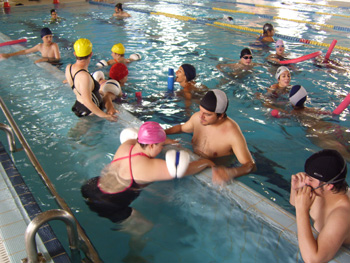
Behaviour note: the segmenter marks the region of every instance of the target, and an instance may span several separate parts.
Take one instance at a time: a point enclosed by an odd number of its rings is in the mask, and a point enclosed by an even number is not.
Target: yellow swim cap
[[[125,46],[124,48],[123,44],[119,43],[117,44],[116,44],[112,47],[111,51],[114,53],[122,55],[125,54]]]
[[[90,40],[83,38],[79,39],[74,43],[74,50],[77,57],[84,57],[90,55],[92,52],[92,44],[90,41]]]

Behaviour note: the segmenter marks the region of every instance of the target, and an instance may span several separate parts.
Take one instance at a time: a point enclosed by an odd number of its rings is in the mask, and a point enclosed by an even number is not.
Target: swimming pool
[[[183,63],[193,63],[197,69],[199,81],[211,88],[220,88],[226,92],[230,101],[229,114],[241,127],[259,169],[257,173],[238,179],[289,211],[289,178],[292,173],[302,170],[305,159],[319,148],[311,143],[300,124],[290,119],[272,119],[268,112],[254,96],[254,92],[260,92],[274,82],[273,76],[275,68],[264,60],[269,51],[253,49],[255,61],[264,64],[245,77],[231,80],[214,69],[218,63],[237,59],[241,49],[254,41],[256,36],[231,30],[224,30],[201,24],[183,21],[158,15],[149,15],[150,10],[208,19],[220,20],[224,13],[216,11],[173,4],[146,1],[124,5],[128,7],[148,11],[144,12],[129,11],[133,17],[124,21],[110,20],[113,7],[84,4],[59,5],[58,14],[68,19],[60,24],[49,25],[45,22],[50,6],[12,8],[9,16],[1,16],[2,32],[13,39],[28,37],[28,47],[39,42],[39,31],[44,26],[49,26],[55,35],[55,41],[59,44],[64,63],[58,70],[63,70],[66,64],[72,62],[72,45],[78,37],[88,37],[94,43],[94,57],[89,71],[95,71],[94,63],[110,56],[110,48],[114,43],[124,42],[127,54],[138,52],[144,57],[141,61],[130,64],[129,82],[124,90],[126,94],[121,105],[142,120],[157,120],[165,126],[183,122],[198,107],[195,103],[187,110],[180,98],[165,96],[168,67],[176,68]],[[124,127],[93,118],[78,121],[70,110],[75,98],[69,87],[62,83],[62,74],[51,75],[45,70],[33,65],[32,61],[25,57],[16,57],[0,63],[1,71],[9,73],[2,77],[1,89],[3,97],[45,170],[61,194],[71,207],[106,262],[118,262],[128,253],[127,234],[111,230],[115,225],[91,212],[83,202],[79,190],[84,181],[97,175],[112,157],[119,144],[119,132]],[[256,220],[221,195],[219,189],[209,187],[190,177],[180,181],[152,184],[132,205],[155,225],[145,238],[147,243],[140,256],[154,262],[162,262],[170,258],[177,262],[230,262],[235,255],[242,262],[261,261],[261,257],[269,261],[295,262],[300,260],[297,250],[279,237],[263,222]],[[308,89],[311,99],[309,104],[331,110],[338,104],[349,87],[347,74],[341,74],[314,67],[311,63],[306,62],[295,66],[292,73],[292,84],[300,83]],[[348,46],[348,34],[326,30],[315,30],[310,26],[298,25],[289,33],[290,24],[284,21],[273,21],[278,33],[312,39],[318,39],[329,44],[334,37],[341,46]],[[46,193],[40,193],[42,186],[25,160],[16,156],[17,165],[44,208],[55,207]],[[310,53],[322,48],[287,41],[287,51],[296,56]],[[235,14],[235,23],[261,25],[269,20],[254,16]],[[348,54],[335,50],[332,55],[348,66]],[[349,127],[346,110],[340,118],[331,121]],[[204,5],[234,8],[233,4],[210,1]],[[134,91],[142,91],[143,99],[140,103],[134,96]],[[0,52],[10,52],[18,47],[3,47]],[[183,140],[189,141],[190,136],[182,136]],[[272,14],[271,10],[256,11]],[[306,15],[296,13],[301,19]],[[332,18],[329,23],[334,23],[336,19]]]

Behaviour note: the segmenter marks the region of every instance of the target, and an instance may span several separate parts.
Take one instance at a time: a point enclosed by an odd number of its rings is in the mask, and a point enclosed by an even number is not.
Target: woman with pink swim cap
[[[149,121],[144,123],[140,128],[137,135],[137,139],[129,139],[122,143],[115,154],[112,162],[102,171],[101,176],[90,179],[81,189],[83,195],[91,209],[97,212],[100,216],[108,218],[114,222],[121,222],[136,213],[129,205],[139,196],[141,189],[145,187],[152,182],[170,180],[175,178],[168,169],[166,160],[155,158],[162,150],[166,140],[166,134],[162,127],[156,122]],[[208,167],[214,166],[213,162],[207,159],[200,159],[185,165],[184,176],[197,173]]]

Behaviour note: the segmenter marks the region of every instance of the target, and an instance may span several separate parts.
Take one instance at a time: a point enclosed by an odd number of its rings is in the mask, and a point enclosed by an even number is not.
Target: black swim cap
[[[228,107],[228,100],[226,94],[222,91],[218,89],[214,89],[207,92],[200,102],[200,106],[201,106],[205,109],[211,112],[219,113],[220,114],[225,113]]]
[[[189,64],[183,64],[181,67],[183,68],[186,78],[188,82],[192,80],[196,77],[196,71],[195,67]]]
[[[252,53],[250,49],[249,48],[245,48],[241,51],[240,58],[241,58],[246,55],[252,55]]]
[[[312,155],[306,160],[305,165],[305,172],[310,176],[323,182],[326,182],[331,184],[340,182],[345,180],[347,173],[347,165],[344,159],[337,150],[326,149],[316,153]]]
[[[52,33],[50,29],[46,27],[42,29],[41,32],[41,38],[42,38],[47,35],[52,35]]]

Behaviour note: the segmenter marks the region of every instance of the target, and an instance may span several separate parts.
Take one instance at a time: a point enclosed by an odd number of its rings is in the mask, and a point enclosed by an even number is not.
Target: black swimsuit
[[[98,82],[89,74],[92,78],[94,82],[94,88],[92,92],[92,101],[103,111],[104,107],[103,101],[100,94],[99,93],[100,86]],[[91,111],[83,104],[76,100],[75,104],[73,105],[72,110],[76,115],[76,116],[81,117],[87,116],[91,114]],[[80,96],[81,95],[79,91],[75,88],[74,84],[75,77],[79,72],[84,71],[88,73],[85,69],[81,69],[76,72],[74,76],[73,76],[71,71],[72,67],[72,65],[70,65],[70,73],[73,83],[72,87],[71,85],[72,90],[76,89],[76,90]]]
[[[113,222],[119,222],[124,220],[131,215],[132,209],[129,205],[139,196],[142,188],[149,184],[140,185],[142,184],[137,184],[134,180],[131,167],[131,157],[140,155],[148,157],[148,156],[142,153],[138,153],[131,155],[132,145],[128,156],[123,157],[113,160],[112,163],[122,159],[129,158],[129,167],[130,171],[131,181],[130,185],[121,191],[113,193],[109,193],[104,191],[100,189],[99,184],[99,177],[95,177],[90,179],[87,183],[82,186],[81,190],[82,194],[85,199],[91,210],[97,212],[99,216],[109,218]]]

